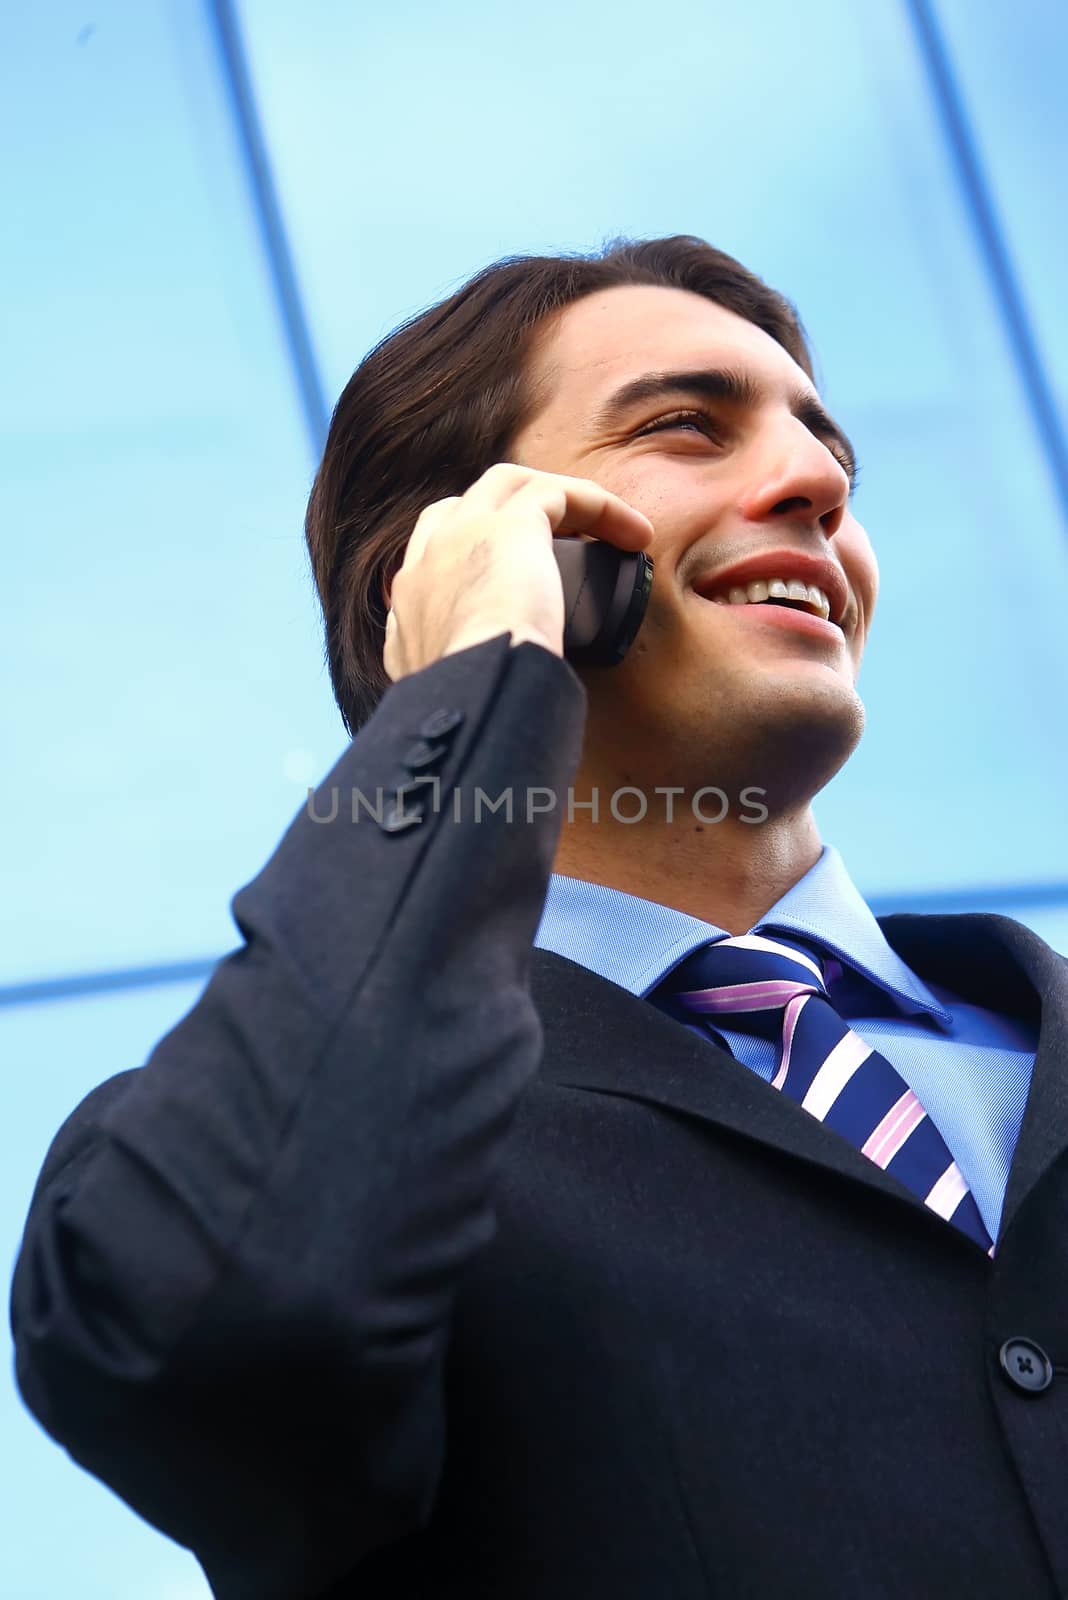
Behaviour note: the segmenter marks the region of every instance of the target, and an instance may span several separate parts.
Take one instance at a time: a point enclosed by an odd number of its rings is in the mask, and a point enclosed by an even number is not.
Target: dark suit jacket
[[[567,789],[579,757],[585,697],[576,675],[548,652],[501,636],[397,683],[315,796],[320,818],[339,788],[338,819],[317,823],[303,807],[268,864],[231,902],[243,941],[144,1065],[96,1088],[57,1134],[35,1193],[12,1290],[18,1383],[42,1426],[149,1521],[196,1551],[220,1600],[451,1596],[472,1600],[696,1600],[786,1596],[992,1600],[1068,1595],[1068,962],[1021,925],[997,915],[884,917],[887,939],[919,973],[987,1006],[1042,1018],[1036,1068],[994,1261],[841,1139],[718,1049],[651,1006],[566,959],[532,949],[559,832],[559,811],[525,820],[525,786]],[[435,746],[441,808],[398,830],[348,805],[425,756]],[[1001,1368],[998,1350],[1014,1335],[1037,1341],[1058,1370],[1044,1392],[1022,1391]],[[476,784],[494,799],[512,785],[516,806],[471,819]]]

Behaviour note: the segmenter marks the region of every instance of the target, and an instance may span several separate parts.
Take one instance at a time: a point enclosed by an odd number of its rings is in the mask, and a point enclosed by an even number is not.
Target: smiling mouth
[[[776,604],[805,611],[828,620],[831,615],[831,601],[826,592],[815,584],[809,584],[797,579],[773,577],[767,579],[756,579],[742,585],[732,585],[707,593],[703,597],[720,604],[752,605],[757,604]]]
[[[725,608],[744,617],[822,638],[831,638],[844,642],[844,630],[840,625],[831,621],[814,600],[789,597],[771,596],[762,600],[732,600],[722,595],[698,597],[707,603]]]

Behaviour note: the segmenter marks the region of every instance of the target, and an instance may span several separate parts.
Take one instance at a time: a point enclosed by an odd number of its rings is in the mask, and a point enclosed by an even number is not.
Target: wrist
[[[451,637],[442,652],[443,656],[458,652],[508,633],[513,648],[522,643],[531,642],[541,646],[559,657],[563,656],[562,639],[554,644],[543,631],[531,625],[521,625],[511,628],[498,624],[486,623],[471,625]]]

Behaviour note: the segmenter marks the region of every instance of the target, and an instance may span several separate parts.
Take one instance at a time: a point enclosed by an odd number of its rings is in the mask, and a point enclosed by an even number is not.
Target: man
[[[406,1595],[484,1597],[1045,1596],[1068,1595],[1068,1090],[1068,964],[1023,926],[997,916],[873,918],[813,822],[809,803],[855,748],[864,719],[855,684],[878,590],[873,550],[849,507],[852,448],[819,404],[802,335],[778,296],[701,240],[626,245],[591,263],[515,262],[491,270],[370,355],[339,402],[308,516],[335,688],[354,741],[232,910],[245,941],[147,1063],[98,1087],[56,1137],[32,1204],[12,1297],[20,1385],[42,1424],[144,1516],[195,1551],[221,1600]],[[648,551],[656,566],[648,616],[622,665],[577,673],[562,658],[564,601],[550,539],[555,532]],[[499,409],[510,449],[475,424]]]

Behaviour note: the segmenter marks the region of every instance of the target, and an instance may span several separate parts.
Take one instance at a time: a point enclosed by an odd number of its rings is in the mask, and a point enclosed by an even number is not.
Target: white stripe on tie
[[[967,1183],[954,1161],[937,1181],[925,1198],[925,1204],[946,1220],[952,1216],[967,1190]]]
[[[858,1068],[872,1053],[871,1049],[856,1033],[848,1032],[834,1048],[818,1071],[801,1103],[803,1108],[821,1120],[825,1118],[837,1098]]]
[[[823,978],[821,969],[818,963],[804,952],[759,935],[749,934],[730,938],[730,946],[734,948],[744,948],[767,951],[799,963],[810,970],[823,988]]]

